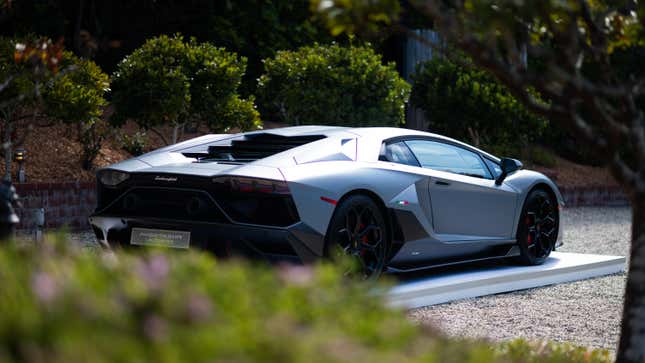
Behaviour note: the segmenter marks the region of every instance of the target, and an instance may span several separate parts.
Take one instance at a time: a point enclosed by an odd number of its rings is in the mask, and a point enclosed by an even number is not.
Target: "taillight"
[[[264,179],[243,177],[218,177],[213,179],[213,182],[219,187],[231,192],[254,193],[265,193],[291,195],[286,182],[282,181]]]
[[[210,191],[212,196],[233,222],[281,227],[288,226],[298,221],[299,217],[288,187],[287,183],[283,181],[257,178],[230,176],[212,178],[213,185]]]
[[[128,173],[116,170],[109,169],[105,169],[98,172],[97,177],[100,182],[104,185],[110,187],[114,187],[128,179],[129,179],[130,175]]]

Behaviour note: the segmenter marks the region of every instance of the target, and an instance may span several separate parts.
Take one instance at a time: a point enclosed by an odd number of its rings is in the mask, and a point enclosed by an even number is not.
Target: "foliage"
[[[50,116],[68,123],[83,123],[92,122],[101,117],[104,107],[107,103],[104,96],[109,89],[109,77],[93,62],[89,60],[83,60],[77,57],[70,52],[62,52],[60,67],[66,71],[50,81],[43,90],[43,103],[44,111]]]
[[[282,49],[293,49],[315,42],[330,42],[332,38],[321,23],[311,18],[308,0],[276,0],[266,1],[244,0],[228,1],[194,0],[132,1],[128,0],[94,1],[25,0],[14,1],[6,16],[0,19],[0,30],[5,34],[24,34],[29,32],[47,35],[54,38],[63,37],[68,48],[80,55],[93,55],[94,59],[102,68],[111,72],[122,58],[144,43],[146,39],[161,34],[179,33],[232,50],[248,59],[247,74],[244,78],[242,88],[245,96],[254,90],[256,81],[262,71],[262,59],[274,56],[276,51]]]
[[[244,95],[255,91],[256,80],[262,74],[263,68],[262,60],[275,56],[278,50],[291,50],[317,42],[330,42],[332,38],[321,23],[312,18],[308,8],[308,0],[276,0],[259,2],[254,0],[238,0],[225,5],[221,2],[215,2],[219,5],[210,5],[212,13],[202,35],[195,35],[202,39],[207,39],[215,44],[234,50],[249,60],[249,75],[243,83]]]
[[[138,156],[144,153],[146,145],[146,133],[141,131],[137,131],[134,135],[122,134],[121,137],[121,148],[133,156]]]
[[[120,252],[104,255],[76,250],[61,234],[58,243],[46,242],[37,246],[6,246],[0,250],[0,353],[3,362],[272,362],[501,362],[609,362],[607,353],[557,344],[531,344],[518,340],[495,348],[483,342],[446,338],[409,322],[404,312],[385,307],[382,298],[372,288],[385,288],[347,279],[332,265],[324,264],[313,267],[287,266],[273,270],[266,266],[254,266],[247,263],[215,261],[210,255],[193,252],[174,254],[151,251],[137,255]]]
[[[21,108],[36,102],[40,93],[40,87],[58,71],[58,64],[62,56],[62,47],[60,43],[54,44],[48,39],[29,36],[21,39],[0,38],[0,109],[6,122]]]
[[[0,39],[0,75],[6,84],[0,93],[0,110],[2,117],[4,140],[10,142],[15,147],[22,144],[26,136],[35,124],[34,120],[43,115],[56,122],[63,122],[76,125],[83,150],[80,160],[84,168],[89,169],[98,153],[102,142],[107,135],[107,128],[100,125],[100,117],[107,102],[104,97],[109,87],[108,76],[92,61],[79,59],[71,53],[64,51],[60,42],[55,44],[44,38],[29,37],[25,39]],[[11,151],[8,144],[5,153],[6,170],[10,171]],[[15,138],[19,131],[22,136],[22,140]]]
[[[471,65],[463,66],[443,58],[435,58],[419,65],[413,79],[411,103],[425,112],[426,117],[430,122],[430,131],[450,136],[462,140],[466,140],[495,154],[506,156],[518,156],[531,143],[536,142],[548,124],[546,120],[531,113],[502,85],[490,74]]]
[[[357,34],[362,33],[370,33],[379,31],[381,27],[388,25],[397,20],[399,12],[402,11],[401,2],[397,0],[386,0],[376,1],[364,0],[352,1],[342,0],[338,1],[320,0],[311,0],[310,5],[311,9],[323,14],[323,19],[333,35],[339,35],[343,33]]]
[[[296,51],[279,51],[275,58],[265,60],[265,73],[260,77],[258,92],[261,106],[269,112],[280,114],[281,121],[293,124],[331,124],[360,126],[395,125],[404,123],[404,104],[407,100],[410,87],[398,74],[393,63],[383,65],[380,57],[370,47],[345,47],[334,44],[327,46],[319,45],[303,47]]]
[[[557,161],[552,151],[541,146],[532,145],[532,146],[527,148],[521,155],[523,160],[526,160],[535,164],[549,168],[553,168],[557,165]]]
[[[63,122],[77,125],[78,139],[82,146],[83,151],[80,157],[81,166],[86,170],[91,169],[94,161],[100,151],[102,143],[108,136],[110,129],[102,119],[103,108],[108,104],[104,97],[109,89],[109,77],[93,62],[89,60],[83,60],[75,56],[70,52],[63,52],[60,65],[64,72],[50,81],[43,90],[43,109],[47,115]]]
[[[253,108],[252,100],[242,100],[236,94],[246,67],[246,59],[207,43],[198,43],[194,38],[186,42],[179,34],[172,37],[163,35],[149,40],[121,62],[113,76],[113,103],[117,111],[111,120],[118,126],[130,118],[134,120],[144,129],[153,129],[159,126],[170,124],[176,126],[195,120],[204,120],[212,130],[227,130],[232,128],[251,129],[260,126],[259,114]],[[216,118],[221,114],[237,116],[226,118]]]

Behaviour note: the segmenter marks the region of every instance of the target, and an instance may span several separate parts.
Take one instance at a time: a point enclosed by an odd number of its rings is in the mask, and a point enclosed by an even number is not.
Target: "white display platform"
[[[427,276],[416,280],[403,282],[390,290],[388,294],[388,301],[393,306],[409,308],[417,308],[461,299],[488,295],[592,278],[621,272],[625,270],[626,257],[585,254],[553,252],[549,258],[542,266],[527,266],[495,265],[472,269],[466,269],[464,273],[457,270],[435,273],[431,270],[427,271]]]

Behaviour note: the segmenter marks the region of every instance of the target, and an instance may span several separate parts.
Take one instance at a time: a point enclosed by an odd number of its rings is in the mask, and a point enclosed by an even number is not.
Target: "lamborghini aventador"
[[[542,173],[522,169],[522,163],[514,159],[500,158],[461,142],[440,135],[400,128],[352,128],[321,126],[299,126],[234,134],[207,135],[166,147],[101,169],[97,172],[98,205],[90,220],[99,241],[105,246],[157,246],[206,249],[220,256],[241,255],[270,260],[292,260],[307,263],[330,255],[332,250],[342,251],[358,260],[365,274],[374,275],[384,271],[399,272],[480,260],[513,258],[519,263],[531,265],[542,263],[561,242],[560,208],[565,204],[556,185]]]

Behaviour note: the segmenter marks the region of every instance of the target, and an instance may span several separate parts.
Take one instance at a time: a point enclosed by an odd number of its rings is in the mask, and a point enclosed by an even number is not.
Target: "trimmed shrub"
[[[506,87],[502,85],[489,73],[472,67],[463,67],[445,59],[436,58],[418,66],[417,70],[413,78],[413,86],[411,98],[411,104],[423,110],[430,123],[430,131],[442,134],[465,141],[502,156],[520,156],[524,148],[539,139],[548,124],[546,120],[531,113],[513,97]]]
[[[105,121],[100,118],[107,103],[104,97],[109,90],[109,77],[93,61],[80,59],[70,52],[63,52],[60,64],[63,73],[52,79],[43,90],[44,111],[49,115],[66,123],[77,125],[78,140],[82,146],[82,153],[80,159],[83,169],[90,170],[93,166],[93,162],[99,153],[103,142],[109,135],[111,130]]]
[[[295,125],[314,124],[360,126],[396,126],[404,123],[404,107],[409,95],[410,87],[398,74],[393,63],[384,65],[380,56],[368,47],[344,47],[334,44],[327,46],[319,45],[303,47],[296,51],[280,51],[274,58],[265,60],[265,73],[259,78],[258,99],[263,113],[273,115],[280,121]]]
[[[47,242],[34,247],[0,247],[0,362],[49,362],[54,363],[87,362],[350,362],[358,361],[385,362],[610,362],[607,353],[559,344],[533,344],[517,341],[498,346],[483,342],[447,338],[408,322],[404,312],[385,307],[381,295],[374,293],[388,285],[370,285],[345,278],[338,267],[324,264],[311,268],[294,266],[274,269],[241,262],[216,262],[209,254],[194,252],[176,254],[150,251],[138,255],[122,253],[104,255],[73,249],[70,241],[60,238],[57,244]]]
[[[194,38],[186,42],[179,34],[172,37],[164,35],[151,39],[119,63],[112,82],[113,95],[112,100],[116,110],[111,122],[120,125],[128,119],[132,119],[145,130],[164,125],[180,126],[189,121],[200,121],[216,132],[226,131],[232,128],[246,130],[259,127],[261,123],[252,99],[244,100],[239,98],[237,91],[246,67],[246,59],[209,43],[198,43]]]
[[[107,103],[104,96],[109,89],[109,77],[93,61],[80,59],[66,50],[62,55],[60,67],[64,72],[46,85],[43,91],[44,108],[47,114],[68,123],[81,123],[99,119],[103,112],[103,108]]]

